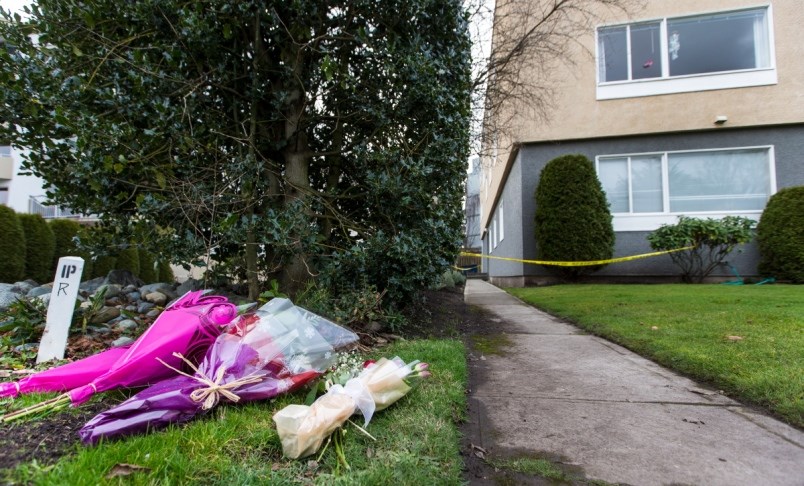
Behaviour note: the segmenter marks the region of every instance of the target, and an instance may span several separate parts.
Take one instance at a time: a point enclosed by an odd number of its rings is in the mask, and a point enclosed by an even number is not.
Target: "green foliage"
[[[436,289],[451,288],[457,286],[463,285],[467,279],[461,272],[450,269],[444,271],[441,275],[438,281],[434,284],[432,288]]]
[[[537,244],[537,259],[551,261],[585,261],[610,259],[613,254],[615,239],[608,202],[592,163],[588,158],[578,153],[558,157],[548,162],[542,171],[536,191],[535,233]],[[598,270],[604,266],[547,267],[566,279],[573,279]]]
[[[25,244],[25,237],[22,225],[15,212],[10,208],[0,204],[0,233],[2,236],[0,239],[0,255],[2,255],[2,259],[0,259],[0,282],[12,283],[24,279],[25,269],[25,257],[26,253]]]
[[[143,249],[139,249],[138,254],[140,268],[138,277],[147,284],[158,282],[157,275],[157,270],[155,266],[156,261],[153,253]]]
[[[120,244],[133,240],[177,264],[189,264],[212,251],[216,260],[240,262],[250,280],[277,278],[291,295],[314,275],[321,275],[334,293],[373,287],[398,304],[439,276],[432,271],[453,262],[461,239],[461,201],[468,147],[470,48],[466,17],[459,0],[354,0],[346,7],[316,0],[243,2],[235,0],[207,3],[175,1],[144,2],[39,0],[21,25],[10,18],[0,21],[0,35],[17,50],[0,52],[0,110],[10,123],[0,124],[0,135],[28,148],[24,167],[47,181],[55,202],[85,213],[98,214]],[[36,44],[27,35],[31,30],[41,33]]]
[[[109,255],[101,255],[96,258],[93,262],[93,267],[92,278],[106,277],[108,273],[116,268],[117,258]]]
[[[83,334],[86,334],[88,324],[93,318],[97,316],[105,305],[105,297],[109,287],[103,284],[89,299],[86,305],[80,306],[73,316],[73,323],[77,322],[81,324],[81,329]]]
[[[118,252],[115,268],[119,270],[127,270],[136,276],[140,276],[140,266],[139,253],[137,248],[133,246],[125,248]]]
[[[165,283],[171,283],[175,281],[175,276],[168,260],[160,260],[157,267],[157,281]]]
[[[56,269],[59,258],[66,256],[78,256],[84,259],[83,279],[88,280],[92,274],[92,262],[88,253],[78,249],[75,240],[81,230],[81,225],[75,221],[67,219],[57,219],[50,221],[49,225],[55,237],[55,246],[54,257],[51,269],[51,275],[55,274]]]
[[[12,344],[18,344],[39,341],[43,332],[47,313],[47,307],[41,299],[15,299],[4,312],[0,313],[0,333],[4,333],[6,337],[6,341]]]
[[[314,282],[309,282],[305,289],[298,293],[294,301],[298,305],[340,324],[352,327],[363,327],[373,322],[384,324],[392,331],[396,332],[402,329],[406,323],[405,317],[395,309],[388,306],[383,306],[383,294],[371,288],[360,288],[345,293],[333,294],[324,286],[318,285]]]
[[[259,302],[262,303],[268,302],[274,298],[287,298],[288,296],[280,291],[279,287],[279,283],[275,278],[270,281],[271,286],[270,290],[265,291],[260,294],[259,298]]]
[[[677,225],[663,225],[647,237],[651,247],[657,251],[673,250],[690,246],[692,249],[670,253],[672,260],[682,271],[682,281],[689,283],[701,283],[738,245],[748,243],[753,237],[753,232],[756,222],[748,218],[732,216],[725,217],[719,220],[710,218],[702,219],[680,216]]]
[[[780,279],[790,280],[795,283],[804,283],[804,185],[782,189],[771,197],[762,215],[757,228],[757,237],[760,253],[759,269],[762,274]]]
[[[0,262],[0,282],[14,283],[25,278],[25,234],[22,228],[22,224],[13,209],[0,204],[0,235],[4,235],[0,239],[0,255],[4,255]]]
[[[18,217],[23,228],[26,252],[25,263],[25,275],[39,283],[53,282],[53,275],[51,269],[56,243],[54,234],[45,220],[39,214],[19,214]]]

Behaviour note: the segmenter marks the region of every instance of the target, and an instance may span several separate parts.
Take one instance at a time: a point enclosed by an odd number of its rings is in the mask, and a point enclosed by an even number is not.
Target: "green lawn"
[[[29,463],[9,472],[7,482],[62,485],[67,484],[200,484],[211,485],[270,484],[274,485],[319,483],[336,484],[461,484],[461,460],[457,421],[464,418],[467,371],[463,343],[451,340],[403,341],[382,350],[381,355],[391,357],[398,355],[405,360],[419,359],[430,363],[433,376],[388,409],[378,413],[366,429],[378,440],[373,441],[348,426],[344,452],[351,468],[335,475],[336,457],[331,446],[319,463],[310,463],[316,456],[294,461],[284,460],[281,455],[281,446],[271,419],[273,413],[288,404],[304,402],[304,392],[265,403],[220,406],[211,414],[185,426],[92,447],[79,446],[76,454],[64,458],[54,466],[45,468]],[[113,466],[121,463],[143,466],[150,469],[124,478],[105,479]]]
[[[510,293],[555,315],[569,319],[591,333],[605,337],[657,362],[715,386],[735,398],[764,407],[793,424],[804,428],[804,286],[776,285],[753,286],[705,285],[567,285],[518,289],[507,289]]]

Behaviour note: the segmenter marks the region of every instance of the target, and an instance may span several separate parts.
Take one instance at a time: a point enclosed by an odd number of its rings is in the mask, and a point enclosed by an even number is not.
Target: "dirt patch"
[[[106,399],[102,402],[94,402],[83,406],[78,410],[70,412],[61,412],[39,419],[21,421],[3,426],[0,433],[0,469],[7,469],[15,467],[19,464],[36,460],[39,465],[47,465],[56,462],[59,458],[75,449],[80,442],[78,434],[79,429],[96,414],[112,406],[113,399]]]

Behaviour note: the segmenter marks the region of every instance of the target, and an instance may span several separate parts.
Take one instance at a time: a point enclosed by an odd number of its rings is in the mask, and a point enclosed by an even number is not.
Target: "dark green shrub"
[[[175,281],[175,277],[172,268],[167,260],[163,260],[158,263],[157,271],[158,282],[171,283]]]
[[[105,255],[96,258],[93,263],[93,269],[92,276],[93,278],[102,277],[106,277],[109,272],[110,271],[116,268],[116,257]]]
[[[142,280],[147,284],[158,282],[157,276],[157,272],[154,265],[155,261],[154,255],[146,250],[140,249],[138,252],[140,268],[139,277]]]
[[[24,231],[19,219],[13,209],[3,205],[0,206],[0,249],[0,282],[12,283],[24,279],[25,269],[25,258],[26,252]]]
[[[66,256],[77,256],[84,259],[84,264],[82,280],[89,280],[92,276],[92,261],[90,255],[86,252],[78,249],[74,239],[79,233],[82,227],[80,224],[75,221],[67,219],[55,219],[50,222],[49,225],[55,236],[56,243],[53,262],[51,269],[51,274],[55,274],[59,258]]]
[[[24,232],[26,245],[25,270],[26,277],[41,283],[52,282],[54,274],[51,270],[56,243],[54,234],[43,217],[37,214],[19,214],[18,216]]]
[[[804,283],[804,185],[782,189],[771,197],[762,215],[757,228],[757,236],[760,253],[759,270],[761,274],[798,283]]]
[[[608,259],[612,257],[615,239],[608,203],[592,162],[582,154],[571,154],[552,159],[542,170],[536,192],[535,234],[537,242],[537,259],[551,261],[584,261]],[[561,276],[570,279],[599,270],[603,265],[576,267],[547,267]]]
[[[137,248],[132,246],[130,246],[122,250],[118,253],[116,262],[115,269],[128,271],[138,277],[140,273],[140,265],[139,254]]]
[[[737,245],[747,243],[753,238],[753,229],[756,223],[748,218],[731,216],[720,219],[702,219],[680,216],[677,225],[663,225],[647,237],[651,247],[659,252],[692,246],[692,249],[670,253],[672,260],[682,271],[682,281],[689,283],[701,283],[726,257]]]

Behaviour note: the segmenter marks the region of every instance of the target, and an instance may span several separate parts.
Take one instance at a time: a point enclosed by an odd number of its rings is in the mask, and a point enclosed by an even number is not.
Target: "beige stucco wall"
[[[774,0],[765,2],[753,0],[646,0],[640,10],[614,16],[609,12],[601,12],[601,25],[744,8],[771,5],[771,28],[774,36],[775,64],[777,68],[778,84],[773,85],[606,100],[596,100],[596,71],[594,29],[581,39],[572,54],[575,63],[555,65],[551,76],[556,95],[554,108],[549,111],[547,121],[530,117],[519,117],[512,130],[513,142],[532,142],[696,130],[713,130],[740,127],[804,122],[804,114],[804,4],[801,0]],[[496,164],[486,162],[484,169],[490,169],[492,180],[488,190],[481,193],[483,227],[487,226],[490,211],[506,166],[507,152],[501,150]],[[715,118],[722,115],[729,117],[723,126],[714,125]]]

